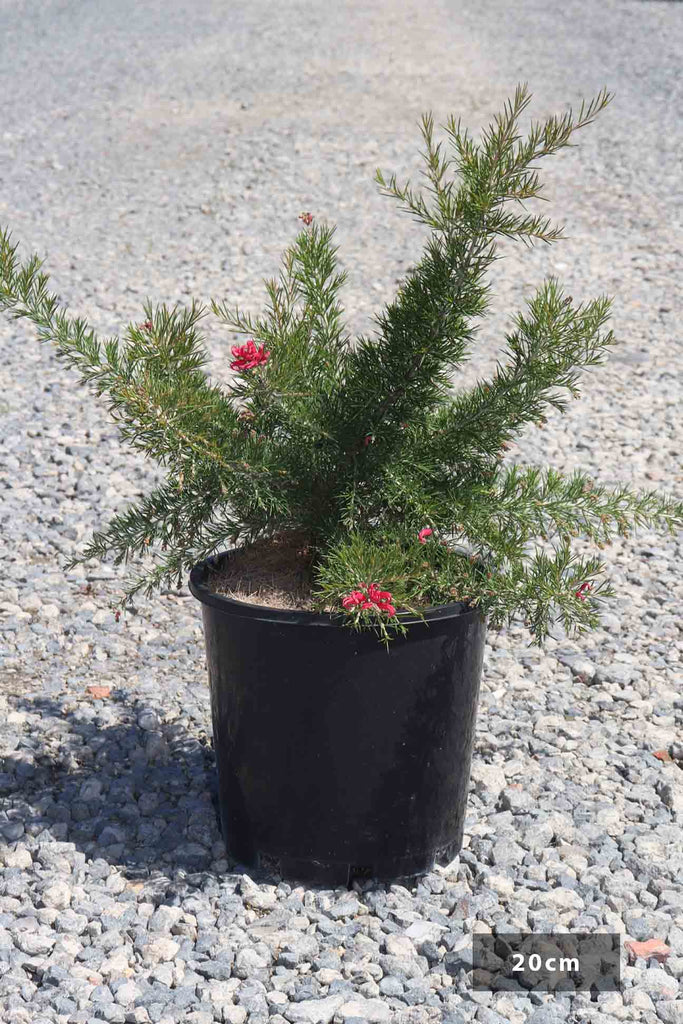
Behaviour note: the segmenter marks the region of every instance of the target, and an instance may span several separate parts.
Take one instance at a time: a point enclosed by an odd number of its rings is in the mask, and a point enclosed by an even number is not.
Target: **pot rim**
[[[208,557],[195,565],[191,570],[188,585],[193,596],[202,603],[237,617],[254,618],[279,624],[312,625],[339,628],[347,622],[342,612],[337,613],[325,612],[321,613],[295,609],[281,609],[239,600],[211,591],[208,586],[206,580],[209,569],[216,568],[220,562],[232,553],[229,549]],[[431,621],[467,616],[475,617],[479,612],[479,608],[469,608],[461,600],[444,605],[430,606],[423,610],[424,620]],[[423,618],[406,611],[397,613],[397,620],[407,624],[423,622]]]

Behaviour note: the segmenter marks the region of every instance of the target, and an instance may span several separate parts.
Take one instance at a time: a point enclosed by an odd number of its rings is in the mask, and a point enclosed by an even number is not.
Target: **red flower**
[[[390,592],[386,591],[380,591],[376,584],[371,584],[368,592],[370,600],[377,604],[381,607],[384,604],[386,604],[392,600],[392,596]]]
[[[432,535],[433,531],[431,528],[425,527],[420,531],[418,536],[421,544],[425,544],[428,536]]]
[[[231,346],[231,352],[236,358],[230,365],[230,369],[235,369],[241,371],[255,367],[262,363],[265,363],[271,353],[265,351],[265,344],[261,345],[260,350],[255,344],[254,340],[250,339],[246,344],[239,346]]]
[[[341,600],[344,608],[349,609],[357,606],[365,610],[374,608],[387,613],[390,617],[396,614],[395,607],[391,604],[392,596],[390,592],[379,590],[378,584],[373,583],[369,584],[359,583],[360,589],[355,590]]]
[[[311,212],[307,212],[299,215],[299,219],[303,221],[306,226],[310,225],[313,219]]]
[[[115,613],[115,619],[117,623],[119,622],[120,618],[120,610],[116,610]]]
[[[139,326],[143,329],[150,331],[152,330],[154,325],[153,325],[152,321],[147,320]]]
[[[365,436],[364,441],[364,447],[367,447],[373,440],[373,436],[370,434]]]
[[[583,601],[585,601],[587,595],[584,591],[588,592],[591,588],[591,583],[584,582],[575,593],[576,597]]]

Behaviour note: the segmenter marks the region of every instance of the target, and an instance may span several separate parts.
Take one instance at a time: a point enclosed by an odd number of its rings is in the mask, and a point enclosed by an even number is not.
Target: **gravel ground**
[[[200,610],[188,593],[161,595],[116,623],[111,607],[127,571],[96,563],[66,575],[60,566],[113,514],[162,479],[154,467],[121,446],[104,402],[93,400],[24,323],[0,322],[0,475],[2,535],[0,690],[0,1019],[8,1024],[62,1022],[406,1022],[683,1022],[682,539],[642,532],[607,549],[616,594],[599,630],[575,643],[558,633],[540,653],[521,626],[488,638],[464,851],[452,864],[411,883],[326,891],[274,876],[250,876],[226,860],[213,806],[214,768]],[[142,302],[217,298],[256,311],[304,209],[337,224],[351,330],[362,331],[421,249],[422,229],[376,193],[373,168],[417,176],[420,114],[431,108],[439,125],[452,113],[476,133],[525,79],[535,96],[529,119],[564,111],[607,86],[617,97],[595,124],[545,167],[550,216],[567,224],[567,240],[494,265],[493,315],[481,332],[475,360],[454,383],[466,385],[494,369],[509,319],[547,274],[557,274],[577,299],[614,294],[613,327],[621,342],[606,366],[584,375],[582,400],[525,435],[509,455],[521,463],[585,468],[600,482],[683,493],[681,397],[681,143],[683,5],[652,0],[570,0],[566,3],[320,3],[246,4],[104,1],[93,5],[0,1],[1,217],[28,251],[42,254],[62,300],[107,336],[142,318]],[[622,992],[573,998],[525,990],[473,993],[468,968],[471,933],[492,928],[615,930],[635,940],[664,939],[670,955],[625,966]],[[229,336],[206,320],[211,374],[226,379]]]

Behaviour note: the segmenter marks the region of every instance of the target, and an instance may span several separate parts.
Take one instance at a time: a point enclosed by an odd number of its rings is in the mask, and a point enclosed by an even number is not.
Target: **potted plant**
[[[605,296],[577,306],[552,277],[543,283],[507,338],[508,360],[488,379],[454,396],[448,389],[487,308],[486,272],[496,258],[498,237],[552,243],[563,231],[509,205],[542,196],[534,161],[560,150],[612,100],[605,90],[581,110],[534,125],[525,139],[517,134],[518,120],[531,98],[522,85],[476,145],[451,117],[445,127],[452,155],[435,143],[432,115],[422,117],[427,193],[375,176],[380,188],[431,230],[424,252],[377,318],[375,336],[349,340],[338,297],[346,276],[337,269],[334,229],[302,213],[303,228],[285,253],[279,279],[266,282],[269,306],[258,319],[212,300],[212,312],[243,341],[232,346],[230,387],[208,382],[197,323],[207,312],[193,301],[190,309],[144,306],[145,321],[128,325],[125,338],[100,343],[86,323],[61,309],[36,256],[21,264],[7,232],[0,233],[0,305],[13,317],[27,317],[98,395],[107,394],[123,439],[169,470],[168,480],[139,504],[116,516],[67,566],[112,554],[116,565],[157,552],[158,560],[130,582],[116,612],[130,607],[131,597],[190,577],[190,590],[202,604],[224,837],[231,855],[251,866],[276,857],[283,873],[310,881],[347,882],[356,874],[387,878],[418,874],[460,849],[486,626],[496,629],[520,613],[537,645],[548,635],[554,615],[578,634],[598,624],[600,601],[612,594],[599,558],[573,556],[570,539],[581,535],[601,547],[642,523],[674,530],[683,524],[683,503],[654,493],[604,488],[583,475],[501,465],[504,450],[527,423],[543,421],[548,406],[564,411],[561,388],[578,397],[577,370],[599,364],[614,335],[602,332],[612,303]]]

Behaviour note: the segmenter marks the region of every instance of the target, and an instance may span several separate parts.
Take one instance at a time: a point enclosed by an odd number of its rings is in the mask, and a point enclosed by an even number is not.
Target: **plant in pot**
[[[683,503],[654,493],[604,488],[582,474],[500,465],[509,442],[529,423],[543,421],[548,406],[564,411],[561,388],[578,397],[577,370],[599,364],[614,335],[602,332],[612,303],[605,296],[577,306],[552,276],[543,283],[507,336],[507,361],[488,379],[454,395],[449,388],[488,307],[486,273],[496,257],[498,237],[552,243],[563,234],[547,220],[510,208],[542,193],[534,161],[558,151],[613,98],[605,91],[580,110],[533,125],[524,139],[516,129],[531,96],[521,85],[476,145],[451,117],[445,126],[451,157],[435,142],[432,116],[422,117],[427,191],[375,177],[382,190],[431,230],[422,255],[377,318],[375,335],[352,341],[344,329],[334,231],[307,214],[293,245],[285,251],[279,279],[266,282],[269,305],[258,319],[212,300],[212,313],[243,341],[231,347],[229,387],[209,382],[197,323],[208,312],[193,301],[190,309],[144,306],[145,321],[128,325],[125,338],[99,342],[93,330],[58,306],[36,255],[21,264],[7,232],[0,233],[0,305],[13,317],[27,317],[98,395],[106,394],[124,440],[168,469],[168,480],[139,504],[116,516],[67,566],[113,554],[115,564],[157,555],[157,561],[130,581],[118,608],[190,573],[190,590],[202,604],[223,832],[230,855],[249,866],[274,858],[285,876],[338,884],[360,875],[387,879],[417,874],[455,856],[461,846],[485,634],[520,615],[540,645],[557,617],[576,634],[598,624],[601,599],[613,595],[599,558],[572,555],[571,538],[581,536],[601,547],[640,524],[675,529],[683,524]]]

